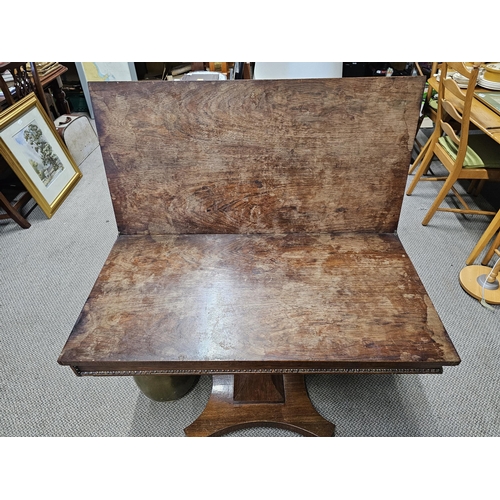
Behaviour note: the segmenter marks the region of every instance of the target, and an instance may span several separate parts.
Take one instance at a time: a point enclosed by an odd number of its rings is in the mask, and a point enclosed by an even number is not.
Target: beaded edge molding
[[[254,370],[250,369],[230,370],[155,370],[146,371],[138,370],[121,371],[119,370],[103,371],[82,371],[76,366],[71,366],[76,375],[81,376],[130,376],[153,375],[207,375],[251,373],[259,374],[263,373],[294,374],[443,374],[443,368],[376,368],[372,369],[366,368],[347,368],[325,369],[262,369]]]

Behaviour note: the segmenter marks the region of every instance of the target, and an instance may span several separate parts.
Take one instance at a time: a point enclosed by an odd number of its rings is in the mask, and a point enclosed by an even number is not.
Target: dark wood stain
[[[374,78],[370,79],[327,79],[266,81],[190,82],[90,82],[90,88],[104,159],[120,232],[126,234],[264,233],[359,231],[392,232],[396,229],[421,96],[422,81],[418,78],[406,79]]]
[[[84,370],[98,369],[102,363],[109,369],[126,370],[130,363],[143,368],[182,370],[216,370],[221,362],[243,370],[253,363],[259,368],[311,367],[315,364],[332,367],[363,365],[367,361],[387,367],[432,367],[458,363],[458,358],[426,293],[396,235],[352,234],[335,235],[319,234],[289,235],[173,235],[121,236],[116,243],[61,357],[62,364],[79,364]]]
[[[92,82],[90,88],[107,176],[120,233],[58,361],[71,366],[78,375],[214,374],[212,397],[200,418],[185,430],[188,435],[215,435],[251,425],[276,425],[309,435],[332,435],[334,426],[315,411],[308,397],[302,373],[359,372],[439,373],[445,365],[456,365],[461,361],[396,234],[423,86],[423,78],[399,77],[303,80],[203,82]]]
[[[282,428],[296,432],[305,436],[317,436],[328,437],[334,434],[335,426],[320,415],[313,406],[308,396],[303,376],[294,374],[283,375],[279,383],[281,390],[285,395],[286,404],[279,404],[275,402],[261,401],[257,404],[236,404],[232,395],[238,393],[238,380],[242,377],[255,380],[258,392],[274,383],[263,381],[264,377],[277,377],[273,375],[235,375],[215,375],[212,394],[204,410],[197,420],[185,429],[186,435],[194,437],[207,436],[219,436],[231,431],[254,426],[268,426]]]

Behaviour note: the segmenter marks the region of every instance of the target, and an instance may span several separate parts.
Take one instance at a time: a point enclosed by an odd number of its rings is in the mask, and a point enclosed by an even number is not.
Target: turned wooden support
[[[496,263],[495,263],[486,280],[489,283],[495,283],[498,274],[500,270],[500,259],[498,259]],[[497,255],[499,258],[500,256],[500,252],[496,248],[494,251]]]

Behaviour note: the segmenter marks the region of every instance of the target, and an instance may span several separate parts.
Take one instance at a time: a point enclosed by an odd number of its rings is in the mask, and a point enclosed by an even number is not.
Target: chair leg
[[[444,182],[444,184],[428,211],[422,222],[422,225],[426,226],[432,218],[439,207],[453,186],[457,179],[456,176],[449,175],[447,179]]]
[[[473,196],[478,196],[481,192],[487,180],[483,179],[479,181],[478,181],[476,186],[473,192],[472,193]]]
[[[18,225],[24,229],[30,228],[31,224],[14,208],[4,194],[0,192],[0,206],[6,211],[7,215],[15,221]],[[28,193],[27,193],[27,198],[32,196]]]
[[[480,179],[475,179],[471,180],[466,192],[472,196],[478,196],[480,193],[482,189],[485,184],[486,180],[484,179],[478,180]]]
[[[431,162],[433,155],[433,145],[430,138],[428,142],[424,147],[425,149],[425,153],[420,165],[415,175],[411,184],[406,193],[407,195],[411,195],[416,186],[420,179],[427,171]],[[417,164],[416,160],[413,165]]]
[[[429,139],[421,148],[420,151],[412,165],[410,167],[407,175],[411,175],[417,167],[424,157],[428,147],[429,147],[429,141],[430,143]]]
[[[478,255],[484,248],[487,244],[493,237],[495,233],[497,233],[490,247],[482,261],[481,264],[486,266],[492,258],[496,248],[500,247],[500,209],[480,239],[478,243],[469,257],[466,264],[472,263]]]
[[[472,194],[473,192],[476,188],[479,181],[480,180],[474,179],[473,178],[470,182],[468,187],[466,191],[468,194]]]
[[[466,261],[466,265],[471,265],[475,260],[500,228],[500,210],[499,210],[486,229],[480,238],[478,242],[470,254]],[[496,241],[500,238],[500,232],[490,250],[483,260],[483,266],[485,261],[489,262],[493,254],[496,247],[500,242],[500,241]]]
[[[500,210],[481,236],[474,248],[466,260],[466,265],[471,265],[479,255],[494,235],[498,229],[500,224]]]

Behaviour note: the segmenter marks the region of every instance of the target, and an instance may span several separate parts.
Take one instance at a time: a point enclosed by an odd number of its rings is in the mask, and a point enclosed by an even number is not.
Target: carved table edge
[[[443,367],[427,368],[337,368],[325,369],[321,368],[315,369],[253,369],[236,369],[178,370],[87,370],[83,371],[76,366],[71,366],[76,375],[81,376],[130,376],[153,375],[206,375],[229,374],[245,373],[252,374],[268,373],[287,374],[291,373],[302,374],[385,374],[443,374]]]

